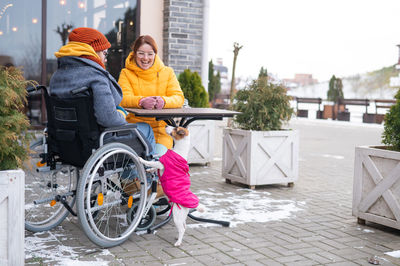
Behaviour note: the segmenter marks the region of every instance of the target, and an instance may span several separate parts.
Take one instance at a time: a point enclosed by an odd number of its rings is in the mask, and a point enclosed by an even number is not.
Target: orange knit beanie
[[[72,41],[85,43],[91,45],[97,53],[98,52],[104,50],[105,50],[111,47],[111,45],[107,39],[102,33],[97,30],[92,28],[81,27],[79,28],[75,28],[69,35],[69,41]]]

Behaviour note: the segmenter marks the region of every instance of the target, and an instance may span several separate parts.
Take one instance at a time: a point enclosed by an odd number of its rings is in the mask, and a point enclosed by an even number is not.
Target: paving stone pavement
[[[207,166],[191,166],[192,189],[212,212],[212,218],[230,217],[233,225],[229,228],[196,222],[188,219],[188,227],[181,247],[174,247],[176,230],[172,222],[157,230],[155,234],[134,234],[122,245],[108,249],[101,249],[90,242],[79,227],[76,218],[69,217],[58,227],[50,232],[33,234],[26,231],[26,264],[41,265],[370,265],[367,260],[375,256],[381,265],[400,265],[400,260],[384,253],[400,250],[400,231],[368,222],[365,226],[357,224],[356,218],[352,216],[352,189],[354,162],[354,147],[361,145],[379,145],[383,126],[373,125],[301,119],[293,119],[288,127],[299,130],[300,135],[299,178],[293,187],[289,187],[285,184],[261,186],[252,191],[239,184],[226,184],[221,175],[220,145],[222,124],[217,123],[216,140],[216,159]],[[208,197],[215,200],[208,202]]]

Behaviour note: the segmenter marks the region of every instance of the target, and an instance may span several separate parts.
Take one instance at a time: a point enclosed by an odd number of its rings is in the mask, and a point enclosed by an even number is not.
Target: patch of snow
[[[344,156],[336,155],[327,154],[323,154],[322,157],[327,158],[331,158],[340,160],[344,159]]]
[[[209,172],[207,171],[204,171],[200,172],[190,173],[191,176],[202,175],[209,175]]]
[[[58,233],[54,233],[50,231],[46,232],[42,232],[36,233],[30,236],[25,236],[25,259],[37,258],[42,260],[44,264],[48,263],[53,264],[57,261],[57,265],[108,265],[108,262],[103,260],[100,258],[95,258],[94,257],[95,261],[76,261],[82,253],[81,251],[86,247],[81,247],[77,246],[73,247],[63,245],[59,239],[64,239],[67,237],[65,235]],[[100,253],[93,257],[104,255],[112,255],[109,251],[105,249]],[[85,253],[91,253],[91,251],[92,250],[85,250]]]
[[[374,233],[374,231],[372,230],[366,229],[361,230],[366,233]]]
[[[393,251],[384,253],[385,254],[391,256],[391,257],[400,258],[400,250],[395,250],[397,251]]]
[[[62,261],[57,265],[68,266],[92,266],[90,265],[97,266],[107,265],[109,264],[108,262],[100,261],[80,261],[68,259],[66,259]]]
[[[298,206],[305,206],[305,202],[298,202],[290,200],[277,200],[267,197],[271,195],[269,192],[256,191],[248,189],[237,189],[237,193],[213,193],[207,190],[203,190],[195,192],[201,203],[205,206],[205,210],[203,213],[195,212],[193,215],[200,218],[206,218],[224,221],[229,221],[233,227],[234,226],[250,222],[263,222],[274,221],[289,218],[297,212],[303,210]],[[187,225],[192,228],[199,227],[217,226],[215,224],[209,223],[189,224]]]

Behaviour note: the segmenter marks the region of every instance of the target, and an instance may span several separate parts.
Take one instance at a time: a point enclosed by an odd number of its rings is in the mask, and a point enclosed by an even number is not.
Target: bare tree
[[[69,24],[63,23],[62,24],[60,29],[60,26],[57,26],[57,29],[54,31],[60,35],[62,42],[63,47],[66,43],[69,33],[70,30],[74,27],[73,24]]]
[[[234,46],[234,50],[233,51],[234,55],[232,72],[232,76],[230,92],[230,110],[232,107],[235,91],[235,72],[237,57],[241,48],[244,46],[242,45],[240,46],[236,41],[233,46]]]

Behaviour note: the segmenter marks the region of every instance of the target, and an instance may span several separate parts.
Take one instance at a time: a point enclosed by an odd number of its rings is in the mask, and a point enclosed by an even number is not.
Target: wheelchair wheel
[[[75,167],[59,165],[59,169],[54,170],[38,171],[38,169],[45,170],[46,166],[40,164],[41,159],[39,155],[44,152],[44,142],[43,138],[38,138],[31,142],[30,149],[30,164],[26,165],[25,178],[25,228],[32,232],[39,232],[49,230],[57,226],[69,215],[69,211],[65,208],[61,202],[56,200],[64,197],[67,204],[72,207],[75,202],[75,194],[78,170]]]
[[[141,231],[146,230],[152,226],[156,219],[156,211],[154,206],[152,205],[149,210],[147,214],[143,216],[138,225],[136,228],[136,231]],[[133,207],[128,210],[127,217],[129,224],[135,218],[137,211],[138,207],[135,203]]]
[[[77,192],[77,209],[79,221],[84,231],[90,240],[101,247],[111,247],[120,244],[125,241],[136,228],[141,220],[146,202],[147,194],[147,184],[146,175],[143,167],[138,159],[138,155],[128,146],[121,143],[109,143],[99,148],[87,161],[83,169],[82,175],[78,183]],[[126,178],[139,184],[138,189],[129,193],[125,192]],[[137,208],[137,214],[130,224],[127,220],[127,213],[134,203]]]

